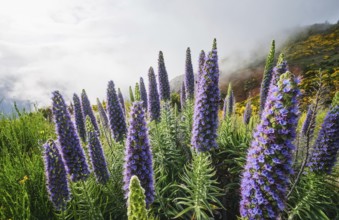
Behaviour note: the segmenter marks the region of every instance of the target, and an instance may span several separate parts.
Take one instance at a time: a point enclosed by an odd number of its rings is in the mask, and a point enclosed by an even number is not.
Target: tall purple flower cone
[[[102,146],[97,133],[94,128],[90,119],[89,116],[86,116],[86,126],[88,137],[88,146],[90,159],[97,182],[104,184],[109,180],[109,172],[107,168],[106,160],[103,151]]]
[[[285,57],[283,53],[281,53],[278,58],[277,65],[273,68],[273,72],[270,87],[276,85],[279,78],[282,74],[288,71],[287,60],[286,62]]]
[[[121,105],[124,115],[125,113],[125,108],[124,99],[122,94],[120,88],[118,88],[118,95],[119,101]]]
[[[235,101],[234,94],[232,89],[231,82],[228,87],[228,90],[227,95],[225,99],[224,108],[224,119],[226,116],[229,117],[234,113],[234,109]]]
[[[85,127],[84,116],[80,100],[77,94],[74,94],[73,97],[74,106],[75,120],[77,130],[80,137],[83,142],[86,142],[86,132]]]
[[[289,175],[293,172],[292,167],[292,151],[295,147],[292,143],[295,138],[298,117],[297,100],[299,93],[297,86],[297,82],[293,74],[287,72],[281,75],[277,85],[272,86],[270,95],[267,99],[266,106],[262,115],[262,120],[258,125],[254,133],[254,138],[248,151],[246,164],[241,183],[241,192],[240,213],[243,218],[252,219],[278,219],[285,208],[285,204],[287,193],[287,189],[289,182]]]
[[[54,116],[57,134],[58,134],[58,140],[60,144],[60,152],[65,163],[67,170],[68,174],[70,174],[72,181],[77,182],[75,181],[84,180],[88,177],[90,172],[87,164],[85,154],[83,149],[81,146],[79,138],[77,134],[66,105],[64,100],[59,91],[54,91],[52,99],[53,103],[52,110]]]
[[[107,109],[109,121],[109,124],[112,131],[114,137],[116,141],[122,141],[125,135],[127,130],[126,123],[122,108],[117,95],[113,81],[109,81],[107,91]]]
[[[185,84],[183,81],[182,86],[180,92],[180,98],[181,108],[182,110],[185,106],[186,102],[186,93]]]
[[[244,110],[243,120],[245,124],[249,124],[252,112],[251,101],[249,101],[246,103],[245,112]]]
[[[198,88],[197,91],[199,90],[199,83],[202,77],[204,72],[205,58],[206,56],[204,50],[201,50],[199,57],[199,62],[198,60],[199,64],[198,71],[197,88]]]
[[[315,120],[315,115],[314,108],[313,110],[314,106],[312,105],[310,105],[307,112],[305,120],[302,126],[301,132],[301,136],[306,136],[308,131],[310,135],[312,135],[314,131],[315,123],[312,122],[312,120]]]
[[[58,148],[52,139],[43,145],[44,153],[44,160],[46,180],[47,191],[48,191],[50,201],[52,202],[55,209],[59,211],[60,210],[65,210],[67,203],[70,199],[70,195],[71,195],[68,182],[66,169]]]
[[[91,105],[85,90],[83,89],[82,91],[81,98],[83,110],[84,115],[85,119],[87,115],[89,116],[92,122],[95,129],[95,130],[99,132],[99,129],[95,116]]]
[[[184,84],[185,82],[186,95],[188,99],[193,99],[194,97],[194,75],[192,63],[191,58],[191,54],[189,46],[186,51],[186,57],[185,74],[185,79]]]
[[[213,43],[213,48],[206,59],[206,63],[204,68],[204,72],[201,79],[198,92],[195,103],[194,116],[191,145],[199,152],[208,151],[212,149],[218,147],[216,142],[218,122],[218,115],[219,97],[220,97],[218,84],[219,82],[219,77],[218,58],[216,44],[216,39]]]
[[[266,101],[268,94],[271,81],[274,64],[275,46],[275,41],[273,40],[271,44],[271,47],[268,55],[266,61],[263,78],[262,80],[260,92],[260,116],[264,109]]]
[[[278,58],[278,60],[276,66],[273,68],[271,81],[270,84],[268,92],[268,96],[270,96],[272,92],[271,90],[273,89],[274,90],[281,75],[286,72],[288,71],[287,60],[286,62],[285,57],[283,53],[281,53]],[[260,113],[260,118],[262,115],[262,113]],[[266,101],[265,104],[266,106]],[[265,106],[264,108],[266,108]]]
[[[328,112],[325,118],[315,143],[308,165],[310,168],[310,170],[319,173],[326,173],[330,174],[335,164],[339,148],[339,92],[337,92],[336,96],[329,111]]]
[[[143,106],[146,112],[147,112],[147,108],[148,102],[147,94],[143,78],[141,76],[140,78],[140,91],[141,101],[143,101]]]
[[[108,117],[107,116],[106,112],[103,107],[99,99],[97,97],[97,103],[98,111],[100,116],[101,122],[102,120],[102,125],[107,128],[109,127]]]
[[[162,51],[159,52],[158,65],[158,72],[159,88],[160,96],[161,100],[167,101],[170,100],[170,88],[168,76],[167,71],[165,66],[164,57]]]
[[[151,67],[150,67],[148,75],[149,80],[149,84],[148,103],[148,107],[150,118],[151,121],[156,120],[154,121],[159,121],[160,117],[160,103],[159,96],[157,88],[157,84],[156,79],[153,68]]]
[[[145,119],[145,113],[141,102],[134,102],[132,108],[130,115],[130,124],[127,137],[125,153],[124,176],[124,189],[126,198],[128,197],[130,180],[133,175],[135,175],[139,178],[141,185],[145,190],[146,202],[147,207],[153,203],[155,194],[154,185],[153,175],[152,158],[151,148],[148,135],[148,132]]]

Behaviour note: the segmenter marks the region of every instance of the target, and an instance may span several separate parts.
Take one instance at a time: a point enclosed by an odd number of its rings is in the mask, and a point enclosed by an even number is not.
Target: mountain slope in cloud
[[[331,80],[334,91],[339,90],[339,27],[339,23],[333,24],[323,23],[325,24],[316,24],[306,27],[291,35],[285,43],[277,50],[276,59],[281,51],[286,55],[290,71],[304,78],[307,78],[306,73],[310,73],[314,75],[312,71],[317,71],[321,69],[328,72],[332,77]],[[223,98],[225,96],[229,82],[232,82],[234,93],[238,102],[245,100],[249,95],[255,96],[259,94],[260,87],[264,69],[266,56],[268,54],[263,54],[253,61],[248,61],[234,71],[228,72],[222,67],[226,65],[222,63],[226,60],[225,58],[220,60],[220,90]],[[179,91],[183,76],[179,76],[171,80],[172,91],[177,92]]]

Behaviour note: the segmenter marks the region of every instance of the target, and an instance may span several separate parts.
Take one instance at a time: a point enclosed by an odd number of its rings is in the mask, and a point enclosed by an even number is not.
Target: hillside
[[[314,93],[309,92],[314,84],[320,68],[322,70],[325,83],[331,88],[330,96],[332,96],[335,90],[339,90],[339,23],[333,24],[323,23],[325,24],[315,24],[304,28],[289,38],[283,45],[279,51],[276,51],[276,59],[281,51],[284,53],[289,66],[290,71],[302,77],[301,89],[308,91],[308,96],[310,96]],[[252,96],[256,96],[259,92],[265,63],[265,59],[248,65],[229,74],[225,75],[221,74],[220,79],[220,88],[222,97],[224,97],[227,90],[228,83],[231,82],[233,87],[237,102],[244,101],[248,96],[250,92]],[[171,81],[171,85],[174,91],[178,91],[182,82],[183,76],[179,76]],[[306,96],[305,101],[307,102],[308,98]]]

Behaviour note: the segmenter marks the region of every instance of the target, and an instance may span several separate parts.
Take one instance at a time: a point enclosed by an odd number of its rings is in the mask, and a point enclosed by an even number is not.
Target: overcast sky
[[[285,30],[305,25],[327,21],[334,23],[339,19],[339,0],[283,0],[279,1],[263,0],[203,1],[169,0],[138,0],[134,1],[90,0],[0,0],[0,100],[4,97],[8,100],[29,100],[43,105],[50,104],[51,92],[57,89],[69,100],[74,92],[79,93],[84,87],[93,103],[96,97],[105,98],[107,81],[112,80],[126,92],[129,85],[135,84],[141,75],[147,81],[147,70],[152,65],[157,72],[157,57],[160,49],[164,52],[165,62],[170,79],[184,73],[185,53],[187,46],[191,47],[194,69],[197,69],[197,59],[201,49],[210,50],[214,36],[218,41],[219,58],[230,57],[230,61],[223,66],[226,70],[228,65],[232,66],[233,61],[242,59],[252,52],[260,48],[267,50],[272,39],[281,40]]]

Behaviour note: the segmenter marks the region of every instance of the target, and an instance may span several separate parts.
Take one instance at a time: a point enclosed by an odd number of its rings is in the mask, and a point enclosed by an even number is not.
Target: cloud
[[[230,70],[239,64],[268,49],[271,39],[277,39],[278,46],[288,33],[290,28],[327,20],[335,23],[338,16],[338,1],[334,0],[322,2],[316,0],[278,1],[259,0],[233,1],[157,1],[145,0],[141,1],[79,0],[68,1],[64,0],[33,0],[29,1],[14,0],[5,2],[0,9],[0,91],[0,95],[10,100],[37,102],[41,105],[49,105],[51,91],[59,89],[69,101],[74,91],[78,93],[85,87],[93,103],[96,97],[105,98],[105,91],[108,80],[112,80],[127,94],[128,85],[134,85],[141,75],[147,81],[147,72],[150,65],[157,69],[157,57],[160,49],[164,52],[166,65],[170,78],[184,73],[185,52],[187,46],[191,47],[194,64],[196,69],[200,49],[209,50],[213,38],[217,37],[220,57],[226,60],[222,65],[224,71]]]

